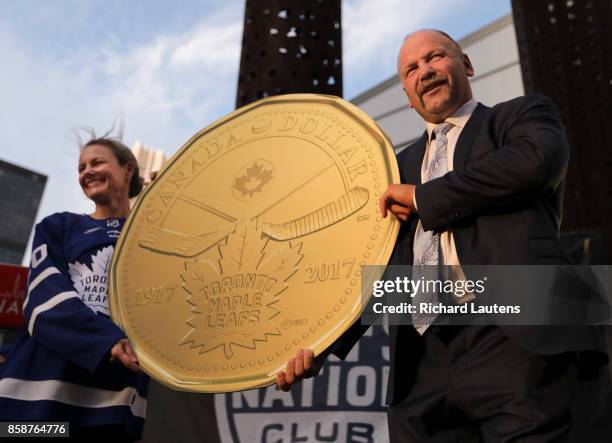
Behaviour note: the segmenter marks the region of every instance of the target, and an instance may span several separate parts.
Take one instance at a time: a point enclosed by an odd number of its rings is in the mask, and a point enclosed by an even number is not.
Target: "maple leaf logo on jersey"
[[[108,274],[110,263],[114,250],[113,246],[107,246],[96,253],[92,258],[91,269],[87,264],[83,264],[79,262],[69,263],[69,273],[75,289],[80,296],[82,301],[91,309],[95,312],[99,312],[109,316],[109,311],[107,295],[107,290]]]
[[[262,231],[255,219],[246,219],[236,224],[234,232],[228,235],[226,243],[214,248],[192,261],[185,261],[185,271],[181,273],[183,287],[187,294],[186,300],[191,306],[192,315],[186,322],[190,329],[180,344],[187,344],[203,353],[221,347],[227,360],[232,357],[236,346],[255,350],[257,342],[266,342],[270,336],[281,335],[280,329],[267,322],[281,312],[275,305],[286,288],[290,279],[297,271],[297,265],[303,257],[300,250],[302,244],[279,243],[262,236]]]
[[[246,172],[242,175],[234,179],[234,188],[240,192],[242,196],[247,196],[252,197],[255,192],[260,192],[263,188],[273,177],[273,169],[270,167],[266,168],[262,161],[256,161],[246,168]]]

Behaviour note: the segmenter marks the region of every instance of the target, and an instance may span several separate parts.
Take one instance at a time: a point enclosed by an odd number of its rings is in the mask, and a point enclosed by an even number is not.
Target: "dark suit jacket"
[[[424,155],[427,132],[418,141],[400,153],[397,158],[403,183],[417,184],[416,195],[419,216],[425,230],[452,231],[460,263],[464,265],[569,264],[559,240],[564,182],[569,154],[566,136],[558,113],[552,101],[542,95],[532,94],[489,107],[479,104],[463,129],[457,142],[453,160],[454,171],[421,185],[421,166]],[[513,341],[533,353],[548,355],[571,351],[593,351],[605,361],[605,339],[600,329],[584,326],[500,326]],[[389,330],[391,359],[387,401],[391,404],[401,400],[410,388],[412,375],[422,349],[422,339],[411,326],[391,326]],[[413,240],[419,217],[402,224],[389,264],[411,264],[413,260]],[[355,323],[332,348],[332,352],[341,357],[346,354],[367,327]]]

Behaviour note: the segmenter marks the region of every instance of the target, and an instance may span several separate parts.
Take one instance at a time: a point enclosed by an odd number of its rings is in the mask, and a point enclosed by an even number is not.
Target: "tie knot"
[[[449,122],[443,122],[434,127],[433,131],[434,137],[435,138],[436,138],[440,135],[445,135],[449,131],[452,126],[453,125]]]

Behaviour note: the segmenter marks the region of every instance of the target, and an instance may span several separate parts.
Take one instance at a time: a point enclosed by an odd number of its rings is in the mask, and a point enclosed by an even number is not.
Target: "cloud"
[[[52,54],[43,54],[25,37],[0,20],[0,51],[3,55],[3,68],[0,72],[0,93],[4,107],[0,124],[0,132],[3,136],[0,158],[49,175],[38,219],[58,210],[90,213],[93,207],[83,196],[78,186],[76,170],[78,150],[70,129],[82,126],[95,127],[99,132],[109,129],[115,119],[122,116],[126,129],[124,140],[129,146],[136,138],[171,155],[196,132],[234,108],[242,30],[241,11],[227,8],[205,18],[188,29],[174,34],[157,33],[147,41],[127,48],[117,43],[117,36],[108,31],[104,33],[98,46],[84,49],[76,42],[72,51],[64,49],[65,58]]]
[[[418,8],[414,8],[411,14],[406,13],[410,4],[404,0],[387,0],[374,2],[366,0],[349,0],[344,3],[344,13],[343,22],[345,55],[348,63],[353,63],[359,60],[371,60],[380,50],[389,51],[395,46],[399,46],[402,36],[435,14],[435,5],[425,3]]]
[[[188,128],[194,132],[233,108],[234,103],[240,48],[242,24],[233,22],[228,23],[207,20],[188,32],[175,36],[160,36],[148,45],[135,48],[127,52],[106,51],[100,61],[92,67],[100,77],[107,80],[103,88],[112,103],[119,104],[126,117],[129,134],[137,133],[138,137],[171,153],[178,148],[176,136],[168,136],[171,124],[173,129]],[[181,142],[192,134],[186,133],[180,138]]]
[[[409,32],[422,26],[440,13],[440,5],[435,2],[421,2],[418,7],[404,0],[380,0],[375,2],[367,0],[345,0],[343,4],[343,34],[345,89],[345,95],[350,98],[359,93],[363,92],[363,83],[366,78],[374,78],[385,79],[394,73],[395,59],[403,38]]]

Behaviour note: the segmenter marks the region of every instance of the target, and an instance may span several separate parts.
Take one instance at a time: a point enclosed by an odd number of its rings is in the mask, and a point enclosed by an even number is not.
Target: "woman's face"
[[[79,174],[79,183],[86,197],[98,204],[109,204],[110,200],[128,198],[129,189],[129,185],[133,170],[132,164],[128,164],[121,166],[113,153],[109,148],[99,145],[90,145],[82,150],[80,155],[78,168]]]

